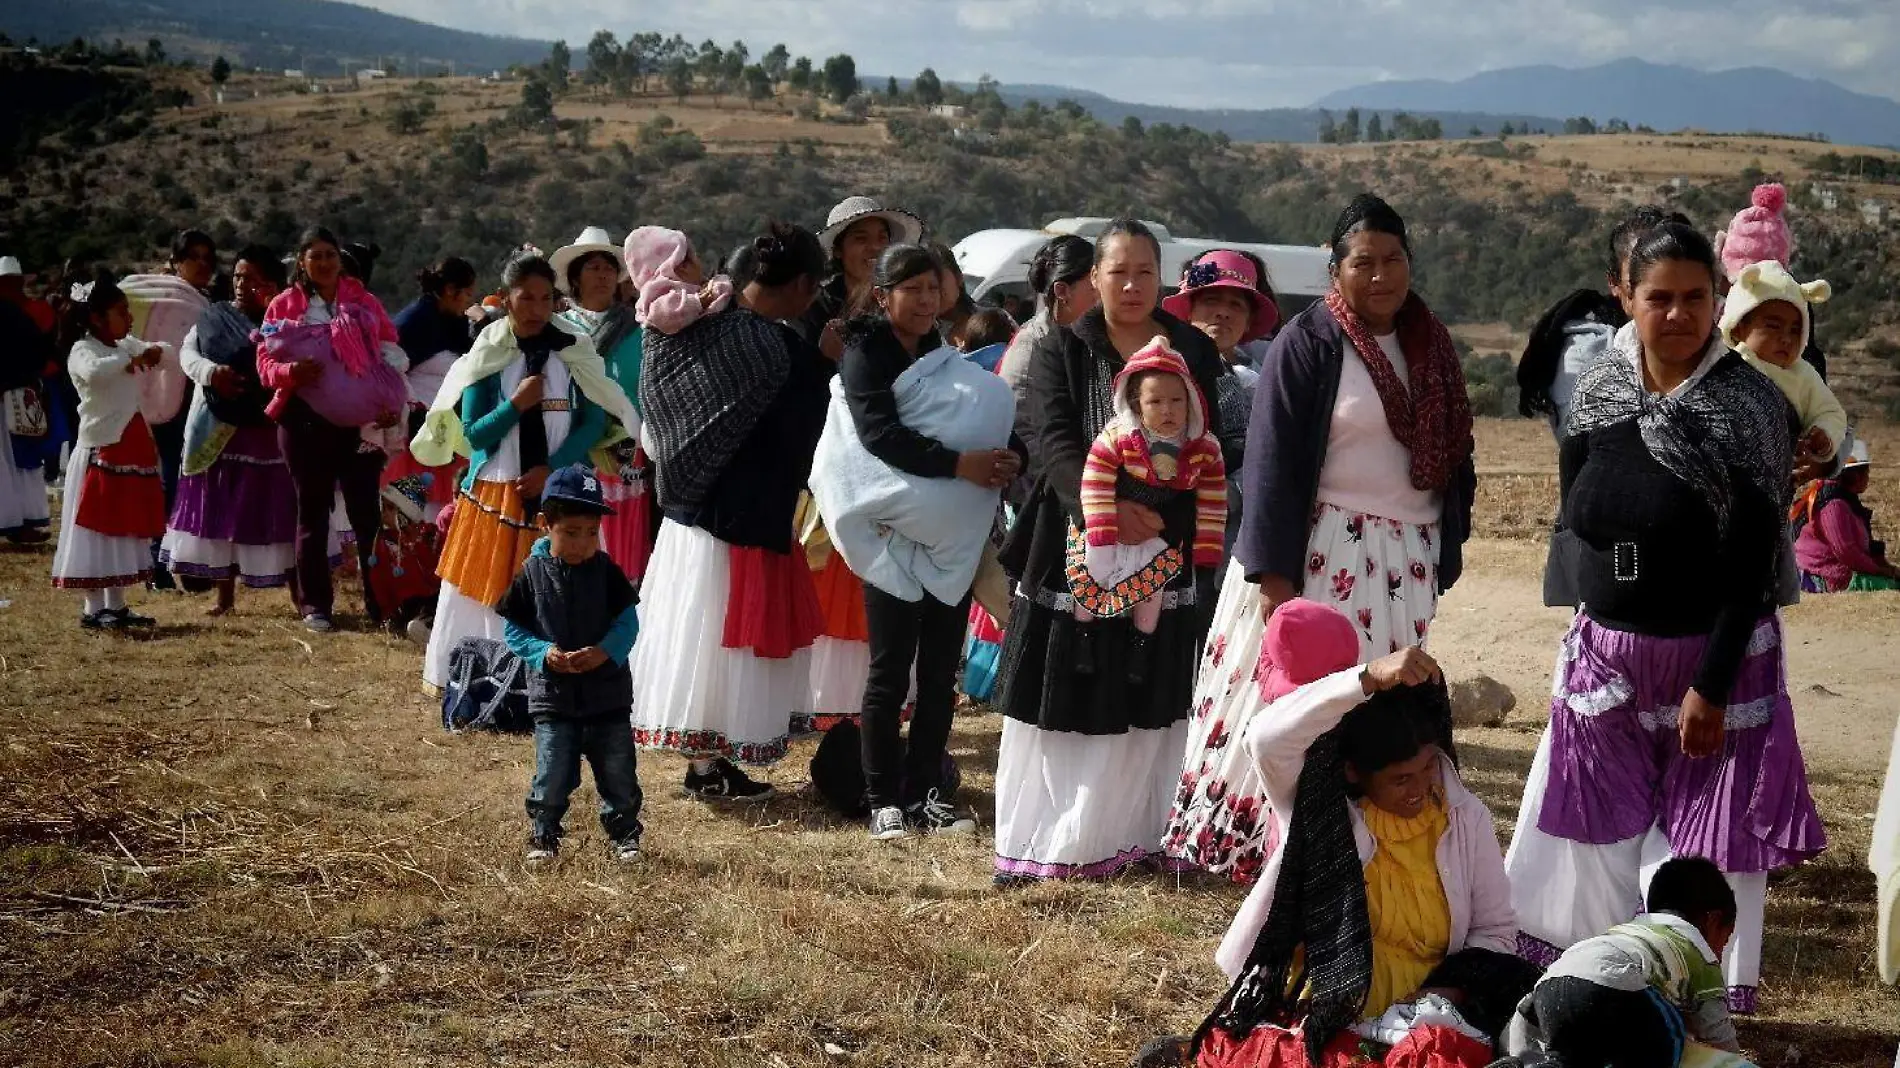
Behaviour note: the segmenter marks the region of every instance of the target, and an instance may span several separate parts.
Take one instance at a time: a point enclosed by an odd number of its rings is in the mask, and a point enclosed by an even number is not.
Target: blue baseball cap
[[[543,503],[554,500],[559,500],[583,510],[599,515],[614,515],[614,509],[604,503],[599,478],[593,469],[581,464],[576,464],[555,471],[546,480],[541,497]]]

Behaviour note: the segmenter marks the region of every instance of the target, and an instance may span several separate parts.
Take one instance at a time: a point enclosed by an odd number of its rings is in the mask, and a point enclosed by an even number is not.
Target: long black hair
[[[1386,234],[1397,238],[1408,259],[1412,256],[1405,221],[1385,200],[1373,194],[1361,193],[1352,199],[1337,218],[1330,239],[1332,269],[1336,270],[1348,253],[1352,235],[1365,232]]]
[[[116,277],[101,269],[92,275],[88,294],[84,300],[75,299],[71,296],[72,282],[62,283],[67,286],[59,326],[59,344],[61,353],[69,350],[74,344],[91,335],[94,319],[105,314],[115,305],[126,302],[127,298],[117,283]]]
[[[1053,304],[1055,300],[1055,285],[1060,284],[1072,285],[1088,275],[1093,268],[1095,257],[1095,246],[1079,236],[1065,234],[1051,238],[1039,248],[1032,258],[1028,274],[1028,283],[1035,294],[1039,305]]]
[[[470,262],[460,257],[451,256],[417,270],[415,278],[423,294],[431,299],[438,298],[451,289],[473,288],[477,282],[477,271]]]
[[[872,271],[870,293],[874,298],[866,310],[845,320],[844,335],[847,343],[870,332],[888,321],[887,313],[875,303],[874,295],[877,290],[890,291],[913,279],[927,275],[934,276],[942,269],[939,260],[927,247],[914,244],[894,244],[887,247],[880,256]]]
[[[254,242],[241,248],[233,258],[233,269],[239,263],[248,263],[280,291],[289,285],[289,270],[283,259],[274,249]]]
[[[1711,240],[1690,225],[1668,220],[1639,237],[1629,252],[1628,281],[1632,290],[1644,280],[1652,268],[1661,263],[1673,261],[1688,262],[1703,266],[1709,271],[1712,289],[1720,273]]]
[[[819,281],[826,269],[825,253],[816,235],[801,226],[781,221],[771,221],[763,233],[728,259],[728,272],[737,287],[755,282],[764,288],[780,288],[806,276]],[[731,270],[736,264],[743,273]]]

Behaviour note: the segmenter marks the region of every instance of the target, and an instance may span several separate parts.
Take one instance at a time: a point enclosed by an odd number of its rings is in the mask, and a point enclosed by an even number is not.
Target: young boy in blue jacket
[[[600,819],[618,861],[638,861],[643,827],[638,817],[642,802],[630,726],[631,682],[628,660],[638,629],[635,590],[620,568],[600,550],[599,521],[613,510],[603,503],[599,482],[593,471],[578,464],[556,471],[545,481],[539,521],[547,536],[536,542],[526,563],[496,607],[508,646],[530,668],[529,707],[535,722],[536,771],[525,804],[532,826],[527,858],[532,865],[556,858],[570,796],[579,783],[581,758],[590,763],[601,804]]]

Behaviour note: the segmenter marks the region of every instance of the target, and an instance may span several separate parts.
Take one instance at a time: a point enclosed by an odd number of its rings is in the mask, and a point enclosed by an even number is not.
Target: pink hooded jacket
[[[636,317],[642,325],[668,335],[677,333],[705,315],[720,311],[731,302],[735,290],[731,280],[725,275],[714,276],[703,288],[679,279],[678,269],[694,254],[690,242],[684,233],[661,227],[648,226],[635,229],[624,239],[623,254],[631,279],[639,294],[635,309]],[[711,289],[712,299],[702,303],[701,289]]]
[[[1518,931],[1509,881],[1488,807],[1465,787],[1448,757],[1441,760],[1449,823],[1436,848],[1437,866],[1450,913],[1448,954],[1472,947],[1514,953]],[[1282,828],[1290,826],[1298,781],[1308,747],[1367,698],[1356,666],[1303,686],[1273,702],[1268,714],[1255,717],[1242,742],[1260,770],[1274,817]],[[1270,912],[1284,854],[1284,841],[1274,850],[1216,952],[1216,962],[1231,979],[1239,975]],[[1355,804],[1348,807],[1361,862],[1369,862],[1378,847]]]
[[[340,278],[331,323],[331,346],[338,359],[352,374],[361,375],[373,361],[380,359],[396,367],[399,372],[407,370],[408,361],[401,348],[398,331],[378,299],[356,279],[346,276]],[[260,344],[258,360],[259,377],[265,386],[276,391],[265,412],[272,420],[278,419],[296,388],[290,365],[271,358]],[[309,311],[310,297],[302,285],[292,285],[272,300],[265,314],[263,328],[266,333],[280,326],[301,324]]]

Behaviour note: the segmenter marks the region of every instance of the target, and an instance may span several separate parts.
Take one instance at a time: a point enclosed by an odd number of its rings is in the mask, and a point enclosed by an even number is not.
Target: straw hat
[[[618,272],[618,277],[623,280],[627,278],[627,270],[620,253],[620,247],[602,227],[586,227],[573,242],[556,250],[548,260],[555,271],[557,287],[564,293],[568,292],[568,266],[580,257],[590,253],[599,252],[609,255]]]
[[[882,218],[888,225],[892,244],[918,244],[923,238],[927,227],[919,217],[905,210],[886,208],[875,198],[863,196],[851,196],[842,201],[831,210],[825,227],[818,235],[821,246],[829,254],[835,252],[835,243],[851,225],[868,218]]]
[[[1854,440],[1842,465],[1842,472],[1856,468],[1862,468],[1869,467],[1871,463],[1869,447],[1864,440]]]

